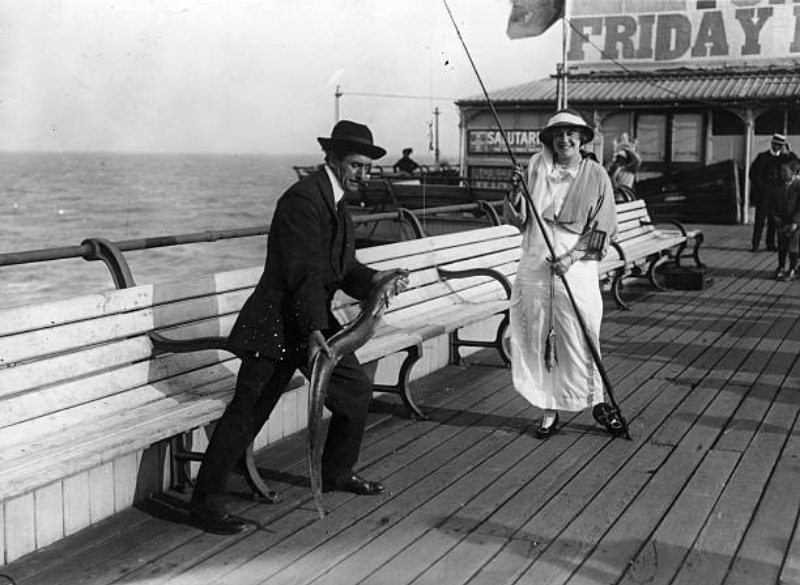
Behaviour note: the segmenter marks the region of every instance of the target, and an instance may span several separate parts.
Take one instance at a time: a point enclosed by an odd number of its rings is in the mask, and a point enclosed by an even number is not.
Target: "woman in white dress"
[[[612,185],[604,168],[598,163],[582,155],[581,146],[593,140],[594,132],[577,112],[568,109],[557,112],[539,134],[544,149],[530,159],[526,181],[531,198],[542,218],[555,252],[553,259],[540,229],[522,195],[519,182],[525,179],[518,172],[512,180],[514,186],[506,199],[504,209],[506,219],[523,231],[522,254],[512,293],[510,318],[513,387],[531,403],[545,412],[536,434],[541,440],[550,437],[558,427],[558,411],[577,411],[603,403],[603,382],[560,276],[565,275],[592,341],[599,350],[599,335],[603,309],[596,263],[607,253],[609,241],[616,235],[617,224]],[[587,247],[588,234],[605,234]]]

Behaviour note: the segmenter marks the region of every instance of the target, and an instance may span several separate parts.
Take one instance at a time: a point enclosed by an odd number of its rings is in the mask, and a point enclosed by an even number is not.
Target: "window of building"
[[[676,163],[700,163],[702,158],[703,115],[698,113],[678,113],[673,115],[672,124],[671,147],[671,162]]]
[[[776,108],[764,113],[756,119],[755,132],[758,135],[770,135],[773,133],[784,133],[793,136],[800,135],[800,108],[796,105],[790,104],[783,108]]]
[[[662,163],[666,161],[666,139],[667,117],[663,115],[644,114],[638,116],[637,125],[636,137],[638,141],[639,154],[643,162]]]
[[[727,110],[718,109],[713,111],[712,116],[712,121],[713,127],[712,132],[714,136],[735,136],[740,137],[744,135],[745,131],[745,125],[743,120],[734,113]]]
[[[787,134],[794,136],[800,135],[800,109],[795,105],[787,105],[788,111],[788,123]]]
[[[785,117],[783,108],[773,108],[757,117],[755,120],[755,135],[771,135],[774,133],[784,133]]]

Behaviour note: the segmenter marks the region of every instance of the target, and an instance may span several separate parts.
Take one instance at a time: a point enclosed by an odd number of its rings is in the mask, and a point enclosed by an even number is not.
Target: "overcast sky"
[[[0,5],[0,150],[268,153],[317,153],[316,137],[329,134],[334,121],[335,88],[341,85],[340,117],[369,123],[378,142],[394,157],[402,147],[411,146],[422,157],[428,152],[433,108],[439,106],[440,149],[444,158],[457,159],[457,112],[452,99],[477,95],[481,91],[441,0],[4,0]],[[486,86],[492,90],[552,75],[560,53],[560,26],[539,37],[512,41],[504,34],[510,9],[510,0],[448,0]],[[360,96],[356,93],[414,96],[421,99]]]

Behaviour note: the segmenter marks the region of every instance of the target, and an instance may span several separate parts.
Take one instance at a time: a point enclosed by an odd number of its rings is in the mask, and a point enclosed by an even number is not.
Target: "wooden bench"
[[[670,261],[679,267],[689,245],[692,244],[691,255],[697,268],[704,266],[699,257],[699,250],[704,238],[702,231],[698,230],[689,231],[680,222],[673,220],[654,222],[650,217],[644,200],[636,200],[627,202],[616,203],[618,222],[618,233],[613,243],[611,252],[605,261],[605,269],[615,264],[623,263],[624,269],[615,268],[611,286],[617,304],[624,309],[629,308],[620,297],[619,290],[624,277],[645,277],[658,290],[665,290],[658,277],[658,269]]]
[[[154,351],[153,333],[173,339],[224,338],[261,273],[261,266],[198,277],[192,281],[138,286],[51,303],[0,311],[0,492],[0,545],[6,563],[103,519],[145,497],[170,486],[183,463],[168,464],[170,451],[178,451],[175,440],[214,421],[223,413],[234,388],[239,359],[224,350],[206,349],[187,352]],[[394,298],[376,335],[356,354],[365,364],[386,357],[389,363],[402,361],[394,383],[376,385],[376,391],[398,392],[412,412],[424,416],[414,403],[408,384],[413,366],[423,355],[423,347],[438,349],[420,363],[422,375],[458,358],[462,346],[495,347],[507,362],[503,338],[508,321],[509,285],[518,261],[520,236],[510,225],[358,250],[359,259],[377,269],[404,267],[411,271],[409,289]],[[261,434],[263,445],[304,427],[307,397],[303,387],[295,387]],[[341,294],[335,301],[335,313],[345,322],[357,315],[359,304]],[[494,331],[489,340],[464,341],[458,331]],[[116,267],[117,282],[131,276],[126,266]],[[192,434],[199,441],[205,435],[199,431]],[[443,344],[452,344],[449,356]]]

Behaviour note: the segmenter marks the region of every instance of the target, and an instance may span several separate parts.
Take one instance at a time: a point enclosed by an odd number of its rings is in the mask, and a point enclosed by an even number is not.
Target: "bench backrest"
[[[386,322],[400,325],[412,316],[444,308],[458,302],[475,301],[491,298],[502,298],[504,290],[489,277],[483,276],[445,282],[438,274],[438,268],[450,270],[463,270],[480,267],[494,268],[513,281],[519,259],[521,236],[516,228],[503,225],[495,227],[466,231],[402,242],[358,250],[357,255],[360,261],[378,270],[402,268],[410,271],[408,288],[392,300],[384,316]],[[334,303],[335,313],[341,322],[349,322],[358,314],[358,302],[340,293]]]
[[[630,202],[618,203],[616,205],[618,228],[616,242],[623,246],[628,242],[650,235],[655,230],[644,200],[635,200]]]
[[[0,462],[5,470],[25,463],[26,454],[54,441],[67,445],[78,437],[83,443],[97,429],[97,440],[105,440],[99,431],[115,418],[123,420],[132,409],[144,409],[141,416],[155,418],[181,402],[207,399],[209,413],[219,407],[213,403],[220,393],[229,391],[238,366],[234,358],[225,352],[206,351],[189,354],[155,356],[147,332],[201,318],[194,328],[204,330],[206,335],[219,334],[225,320],[234,316],[246,293],[228,283],[224,294],[208,294],[219,289],[216,276],[207,276],[188,283],[149,285],[68,299],[64,301],[0,311],[0,442],[3,446]],[[119,450],[129,452],[166,437],[142,437],[141,445],[118,445]],[[207,318],[212,313],[220,314],[222,319]]]

